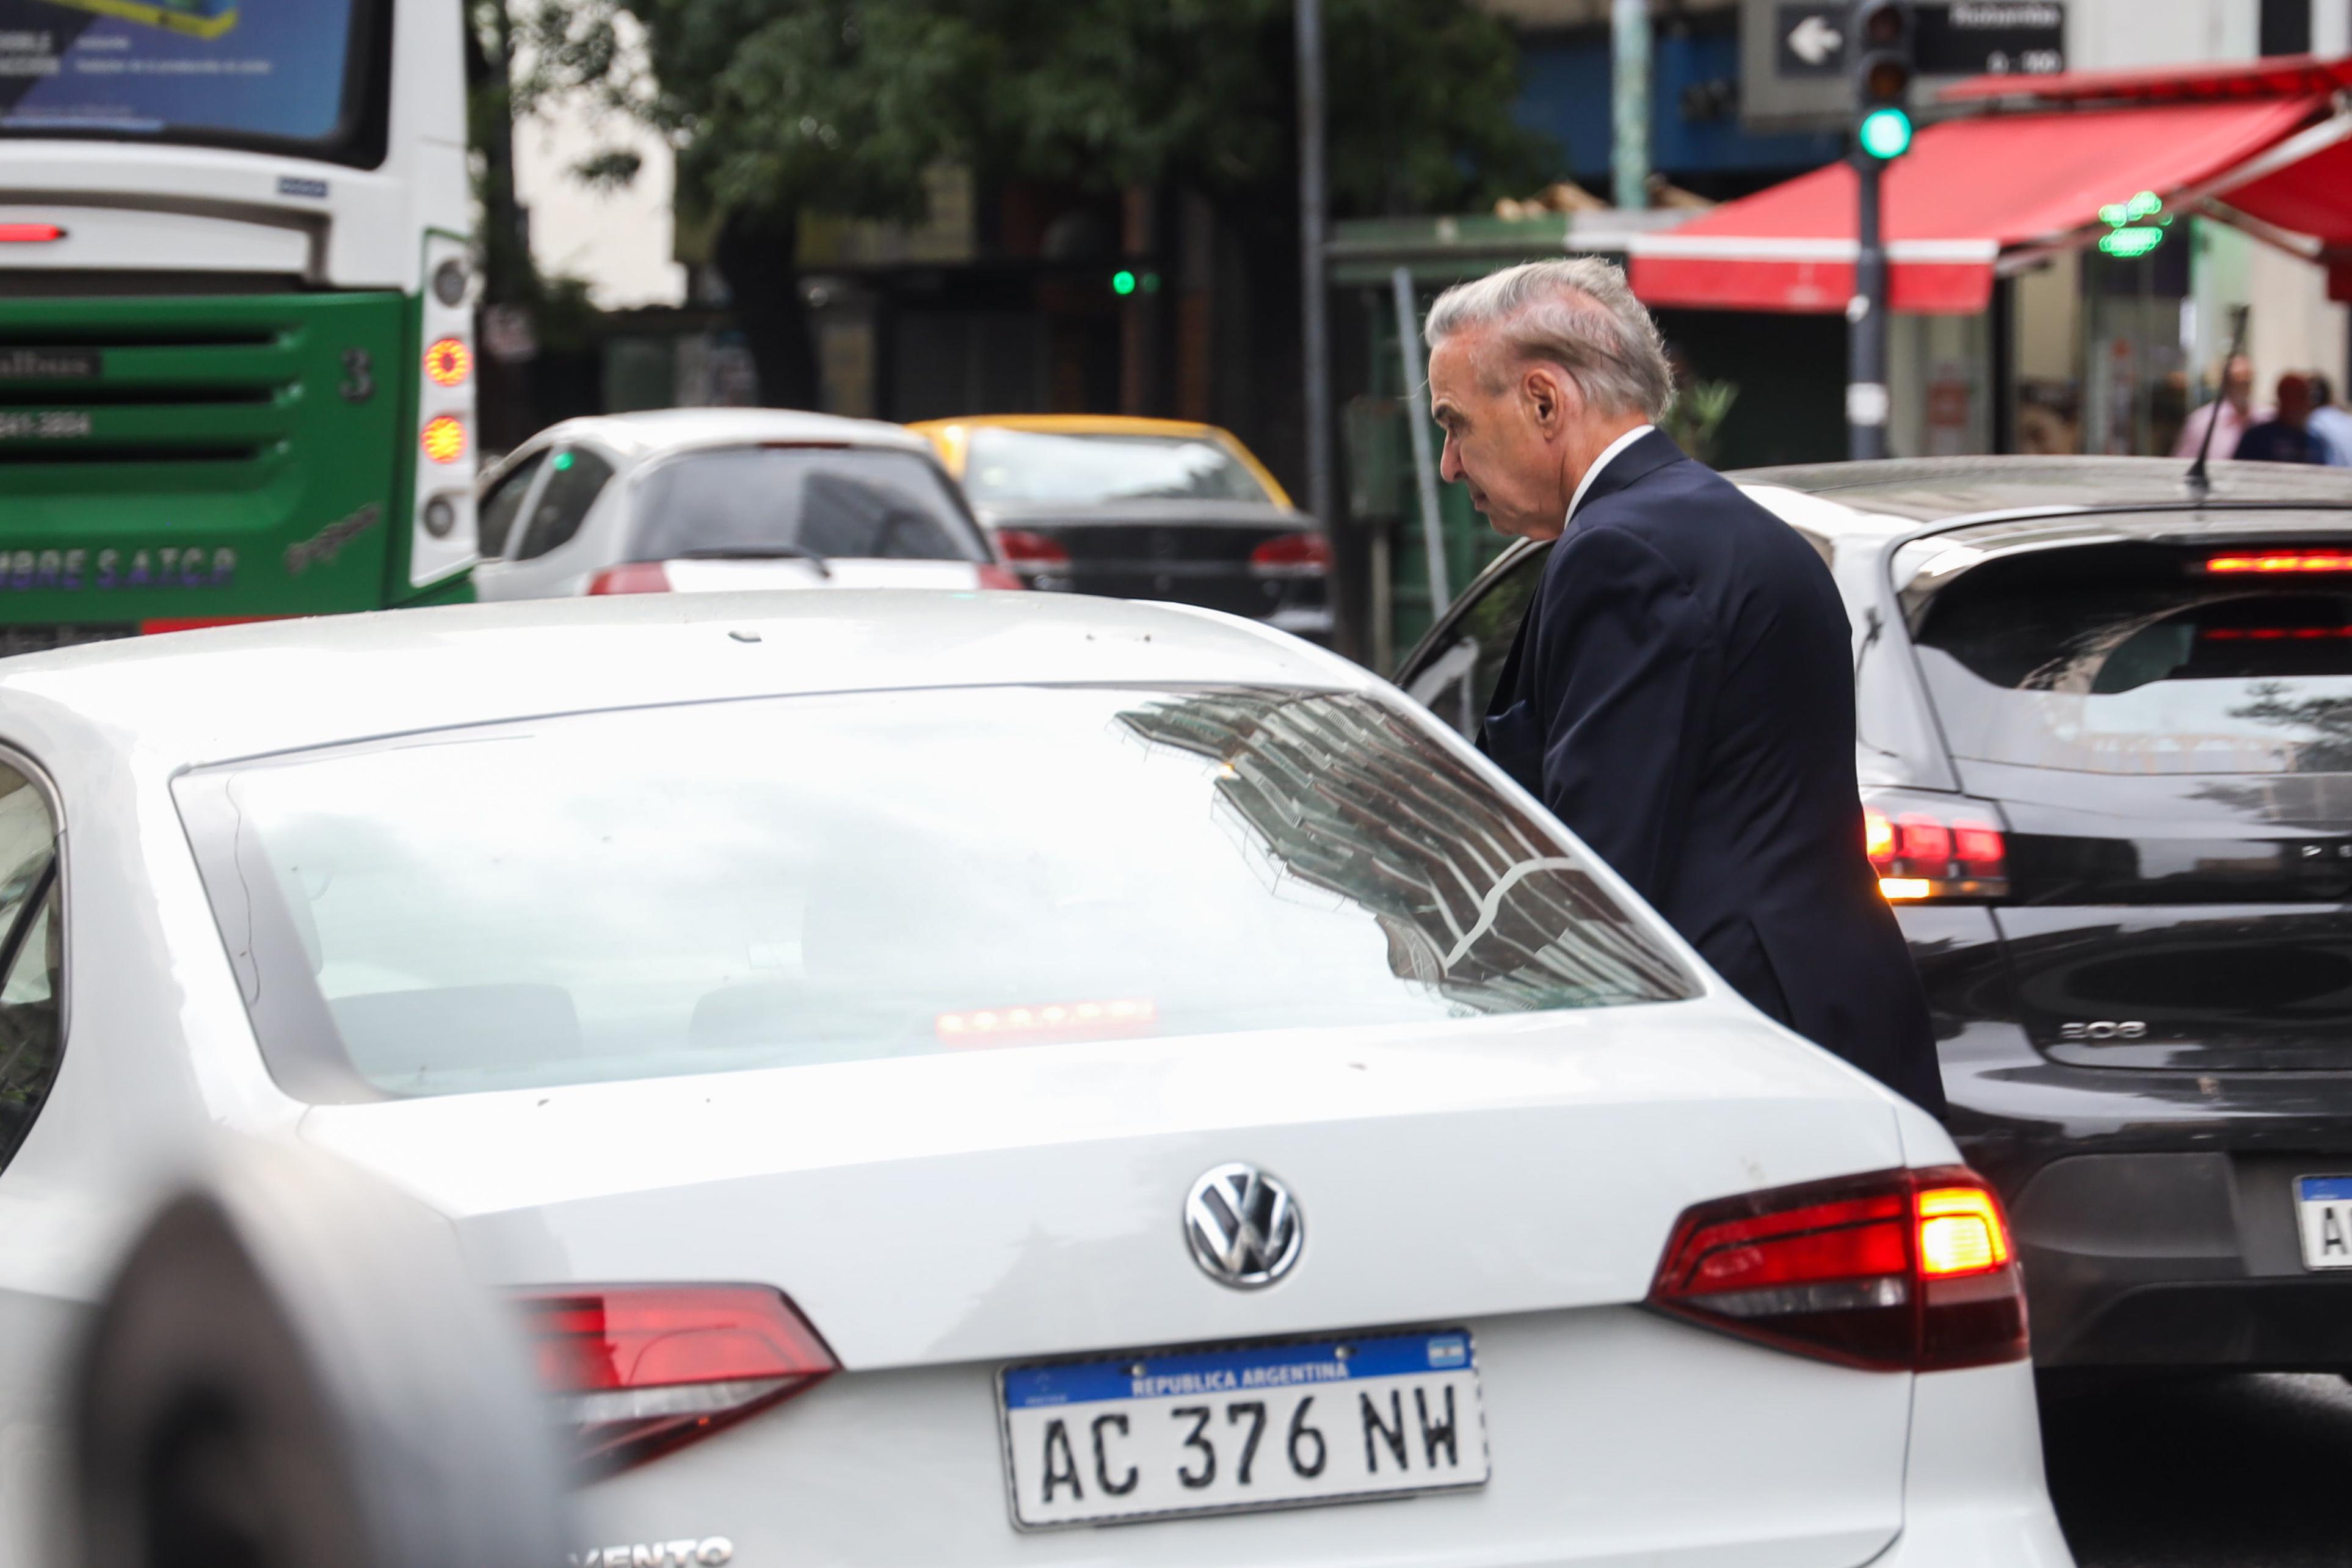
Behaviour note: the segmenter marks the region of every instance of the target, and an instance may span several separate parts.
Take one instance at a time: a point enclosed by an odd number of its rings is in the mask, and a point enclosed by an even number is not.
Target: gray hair
[[[1633,295],[1620,267],[1595,257],[1527,262],[1446,289],[1435,301],[1425,322],[1425,338],[1432,350],[1464,329],[1499,329],[1504,346],[1519,361],[1535,360],[1556,364],[1570,377],[1589,405],[1608,416],[1637,412],[1653,420],[1663,418],[1673,397],[1673,376],[1655,322]]]

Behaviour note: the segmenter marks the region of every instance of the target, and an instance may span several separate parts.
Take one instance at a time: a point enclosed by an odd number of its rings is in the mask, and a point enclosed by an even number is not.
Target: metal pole
[[[1886,433],[1890,400],[1887,384],[1887,264],[1883,240],[1881,206],[1883,166],[1877,160],[1857,151],[1853,159],[1858,184],[1856,288],[1848,306],[1850,362],[1846,401],[1850,458],[1859,461],[1886,457]]]
[[[1436,469],[1430,442],[1428,416],[1421,404],[1419,390],[1423,382],[1414,288],[1410,268],[1400,265],[1392,271],[1391,279],[1403,388],[1402,403],[1412,446],[1433,618],[1443,615],[1452,601]]]
[[[1331,302],[1324,274],[1324,224],[1328,215],[1324,192],[1324,59],[1322,56],[1322,0],[1297,0],[1291,17],[1298,29],[1298,279],[1301,288],[1307,407],[1307,505],[1328,539],[1339,532],[1339,486],[1331,468]],[[1355,654],[1355,619],[1343,589],[1346,574],[1334,574],[1332,605],[1342,654]]]
[[[1648,184],[1650,167],[1649,125],[1652,82],[1652,29],[1648,0],[1612,0],[1612,163],[1614,205],[1621,209],[1645,209],[1649,206]]]

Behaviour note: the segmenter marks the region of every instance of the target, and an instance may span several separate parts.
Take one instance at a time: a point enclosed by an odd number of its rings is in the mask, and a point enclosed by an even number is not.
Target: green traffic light
[[[1131,270],[1122,269],[1114,273],[1111,279],[1112,289],[1117,295],[1127,296],[1134,293],[1138,286],[1137,275]]]
[[[1880,161],[1890,161],[1904,154],[1913,142],[1914,130],[1909,115],[1900,108],[1889,106],[1874,109],[1863,118],[1857,132],[1857,141],[1864,153]]]

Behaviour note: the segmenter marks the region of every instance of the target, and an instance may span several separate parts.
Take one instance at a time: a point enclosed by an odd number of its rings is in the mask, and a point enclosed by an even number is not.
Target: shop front
[[[1946,91],[1956,117],[1927,126],[1885,174],[1885,231],[1890,259],[1892,448],[1904,456],[2003,451],[2168,452],[2222,353],[2230,303],[2253,306],[2258,374],[2320,368],[2342,379],[2347,343],[2340,302],[2352,299],[2352,61],[2292,58],[2189,72],[2083,73],[2038,79],[1987,78]],[[1655,309],[1820,315],[1846,313],[1853,291],[1855,177],[1839,163],[1717,208],[1670,232],[1635,237],[1629,248],[1633,286]]]

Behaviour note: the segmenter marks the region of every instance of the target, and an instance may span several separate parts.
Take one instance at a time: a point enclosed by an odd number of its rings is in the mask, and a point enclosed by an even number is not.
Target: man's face
[[[2276,388],[2278,417],[2281,423],[2295,428],[2304,427],[2312,407],[2311,386],[2306,377],[2296,374],[2281,377]]]
[[[2254,382],[2253,367],[2250,360],[2242,354],[2229,361],[2224,371],[2224,397],[2242,412],[2250,406]]]
[[[1489,333],[1465,330],[1446,339],[1431,354],[1429,374],[1433,416],[1445,432],[1440,471],[1444,479],[1467,483],[1474,506],[1505,534],[1540,539],[1556,538],[1563,530],[1570,496],[1561,489],[1562,456],[1544,427],[1545,413],[1515,377],[1498,374],[1491,384],[1480,373]],[[1550,411],[1557,430],[1562,410]]]

